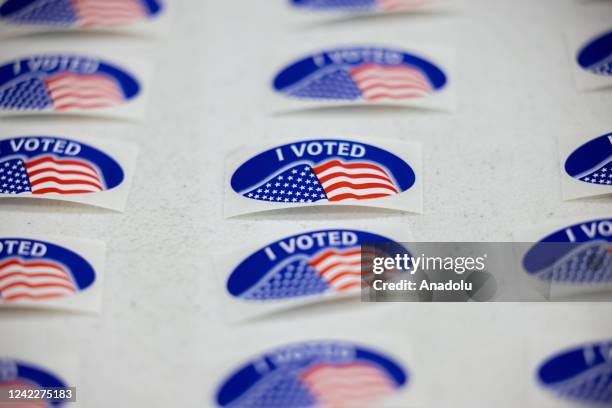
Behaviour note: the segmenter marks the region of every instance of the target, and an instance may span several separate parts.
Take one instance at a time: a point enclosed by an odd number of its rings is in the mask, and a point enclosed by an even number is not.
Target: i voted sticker
[[[142,91],[142,85],[133,72],[113,63],[91,56],[63,53],[47,53],[33,55],[0,63],[0,114],[39,113],[67,113],[112,112],[139,99]]]
[[[561,352],[552,356],[542,363],[538,370],[537,374],[540,384],[560,398],[586,404],[593,404],[597,406],[609,406],[612,402],[612,341],[604,341],[584,345]]]
[[[578,52],[575,59],[581,68],[595,75],[608,76],[612,76],[612,30],[600,34],[586,43]]]
[[[434,2],[431,0],[288,0],[293,7],[302,10],[328,12],[359,12],[382,13],[389,13],[410,10],[424,6]]]
[[[43,198],[80,202],[123,211],[126,202],[136,154],[136,147],[132,144],[112,142],[103,143],[109,152],[72,139],[46,136],[25,136],[5,139],[0,139],[0,197]],[[113,152],[118,157],[112,157]],[[125,168],[119,162],[124,162]]]
[[[159,0],[7,0],[0,7],[0,21],[18,25],[44,26],[68,28],[82,27],[87,28],[97,28],[125,26],[155,18],[162,12],[163,7]]]
[[[227,308],[231,317],[236,320],[296,306],[343,296],[359,294],[362,284],[362,261],[368,254],[362,249],[362,245],[377,243],[385,243],[390,245],[389,250],[395,253],[409,253],[399,243],[385,236],[372,232],[350,229],[324,229],[288,236],[270,243],[245,257],[237,265],[230,268],[230,272],[221,271],[221,280],[226,283],[224,289],[228,296]],[[227,255],[221,261],[234,257]]]
[[[422,212],[422,204],[420,176],[421,159],[420,146],[413,144],[380,143],[376,145],[348,139],[321,139],[301,141],[275,146],[262,151],[256,147],[238,150],[228,159],[229,189],[226,202],[226,215],[231,216],[251,212],[294,207],[320,205],[358,205],[389,208],[407,211]]]
[[[582,134],[568,135],[558,135],[558,146],[562,195],[565,200],[577,199],[585,197],[605,195],[612,193],[612,133],[608,133],[592,138],[592,134],[586,137]]]
[[[568,33],[567,37],[569,42],[570,58],[571,65],[577,85],[580,89],[589,90],[605,87],[612,85],[612,30],[609,26],[602,28],[589,28],[589,31],[585,31],[584,27],[577,27],[572,31]]]
[[[47,240],[27,238],[16,236],[14,237],[0,237],[0,306],[42,306],[94,310],[99,307],[104,247],[100,242],[92,241],[65,239]]]
[[[568,285],[612,285],[612,218],[603,218],[586,221],[561,228],[544,237],[528,251],[523,260],[523,266],[527,273],[543,281]]]
[[[10,402],[0,402],[0,406],[15,407],[52,407],[57,408],[66,406],[66,400],[71,398],[66,394],[71,392],[68,387],[65,380],[55,373],[48,369],[29,362],[11,358],[0,357],[0,390],[4,396],[10,397],[9,390],[24,392],[45,389],[52,389],[57,390],[57,395],[50,398],[41,399],[35,402],[29,401],[23,401],[14,403]]]
[[[353,46],[324,50],[299,59],[282,68],[275,76],[272,83],[272,88],[276,94],[290,100],[309,103],[314,105],[379,104],[420,105],[422,100],[432,99],[431,106],[436,107],[433,97],[445,92],[449,82],[448,75],[436,62],[425,57],[398,49],[378,46]]]
[[[565,162],[564,168],[568,175],[581,182],[612,187],[612,132],[593,139],[579,147],[571,153]]]
[[[408,375],[405,368],[398,362],[378,351],[347,342],[333,341],[311,341],[277,348],[253,359],[239,368],[220,385],[216,397],[217,406],[230,408],[252,408],[256,407],[277,408],[298,408],[322,406],[333,407],[366,406],[378,403],[402,391],[408,383]]]

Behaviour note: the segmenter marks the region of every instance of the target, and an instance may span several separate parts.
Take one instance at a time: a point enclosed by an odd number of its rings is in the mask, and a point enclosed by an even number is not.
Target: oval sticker
[[[544,281],[561,283],[578,284],[607,284],[612,283],[612,219],[605,218],[588,221],[565,227],[550,234],[532,246],[523,259],[523,266],[528,273]]]
[[[421,57],[400,50],[380,47],[348,47],[323,51],[299,60],[282,69],[274,78],[273,89],[278,93],[291,99],[312,100],[368,102],[401,101],[424,97],[442,90],[448,82],[444,72],[433,63]]]
[[[63,54],[43,54],[15,60],[0,66],[0,111],[11,112],[25,112],[82,111],[109,108],[125,103],[135,98],[140,92],[140,85],[133,75],[116,66],[93,57]]]
[[[604,76],[612,76],[612,30],[599,35],[590,41],[579,50],[576,58],[579,65],[584,69],[589,71],[594,74]]]
[[[19,238],[0,238],[0,303],[8,304],[23,301],[33,301],[60,298],[73,295],[85,290],[93,284],[96,279],[96,273],[91,265],[80,255],[66,248],[48,242]]]
[[[163,5],[157,0],[125,0],[119,1],[97,0],[7,0],[0,8],[0,20],[19,25],[30,25],[69,28],[76,27],[97,28],[123,26],[156,17],[160,14]]]
[[[351,11],[384,12],[391,12],[410,9],[429,3],[429,0],[345,0],[341,1],[335,0],[290,0],[291,5],[297,8],[315,11]]]
[[[27,136],[0,140],[0,193],[19,195],[78,194],[89,194],[112,189],[121,184],[124,179],[124,173],[120,165],[112,158],[103,152],[87,145],[73,140],[54,137]]]
[[[33,390],[45,388],[67,389],[65,382],[55,374],[45,369],[29,363],[17,360],[4,358],[0,358],[0,389],[9,390],[7,389],[18,390]],[[47,399],[36,404],[25,402],[24,407],[60,407],[65,405],[63,400],[55,399]],[[9,402],[9,406],[20,406],[19,402],[13,405]]]
[[[593,139],[579,147],[568,156],[564,167],[567,174],[576,179],[586,183],[612,186],[612,132]]]
[[[333,293],[341,293],[361,287],[361,279],[362,245],[372,243],[391,243],[397,249],[397,253],[406,252],[404,248],[390,239],[374,233],[354,230],[319,230],[290,236],[274,242],[250,255],[236,267],[229,277],[227,283],[227,290],[234,297],[249,301],[265,302]]]
[[[276,147],[259,154],[243,163],[231,176],[231,186],[233,191],[251,200],[274,203],[280,206],[284,204],[333,203],[370,200],[397,195],[409,189],[415,184],[416,176],[411,166],[404,160],[392,153],[372,145],[345,140],[323,139],[292,143]]]
[[[538,379],[543,386],[563,398],[589,403],[601,404],[608,407],[612,402],[612,340],[585,345],[561,352],[547,359],[538,369]]]
[[[408,381],[407,373],[399,363],[376,351],[346,342],[324,341],[311,341],[278,348],[253,359],[237,370],[220,385],[215,400],[220,407],[244,408],[251,407],[282,408],[298,408],[321,406],[341,407],[370,404],[395,394],[405,387]],[[342,378],[341,382],[336,380]]]

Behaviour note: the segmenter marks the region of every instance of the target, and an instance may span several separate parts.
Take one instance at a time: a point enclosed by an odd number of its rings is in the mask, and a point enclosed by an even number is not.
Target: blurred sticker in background
[[[408,382],[408,375],[403,365],[378,351],[342,341],[311,341],[281,347],[261,355],[248,362],[233,373],[220,385],[216,397],[216,402],[219,407],[236,408],[298,408],[323,406],[332,407],[374,406],[404,389]]]
[[[589,406],[612,406],[612,340],[588,344],[554,354],[542,363],[538,370],[537,375],[541,386],[555,394],[558,398],[580,403]]]
[[[47,240],[26,238],[15,235],[2,234],[0,238],[0,306],[21,307],[39,307],[73,309],[88,311],[96,311],[100,308],[103,274],[102,268],[105,248],[102,242],[62,237]]]
[[[345,13],[388,13],[403,12],[422,9],[433,4],[437,4],[440,0],[288,0],[291,6],[299,10],[314,12]]]
[[[0,33],[20,33],[63,30],[122,29],[141,29],[148,24],[155,23],[165,14],[165,5],[159,0],[8,0],[4,2],[0,1]]]
[[[579,51],[576,57],[576,61],[583,69],[588,71],[595,75],[608,76],[612,76],[612,30],[599,34],[583,46]]]
[[[567,225],[548,233],[529,249],[523,259],[523,268],[531,276],[539,280],[550,284],[552,288],[559,287],[563,289],[581,288],[595,290],[612,289],[612,217],[586,220],[578,223]],[[539,229],[535,233],[539,233],[544,229]],[[559,245],[551,245],[551,243],[559,243]]]
[[[577,84],[580,89],[587,90],[612,86],[612,29],[609,27],[596,29],[592,27],[588,32],[582,27],[575,27],[574,30],[568,33],[568,37],[571,61]]]
[[[65,407],[67,400],[72,399],[66,393],[72,392],[64,380],[59,376],[48,369],[26,361],[0,356],[0,407],[15,408],[21,407],[26,408],[54,408]],[[52,392],[58,396],[62,395],[66,398],[36,398],[36,402],[32,399],[24,401],[29,392],[44,389],[52,389]]]
[[[84,114],[101,114],[121,116],[134,116],[134,108],[128,108],[142,100],[143,82],[135,73],[121,66],[98,57],[80,54],[79,53],[41,53],[0,61],[0,115],[77,113]]]
[[[231,175],[227,183],[230,188],[227,192],[225,212],[227,217],[253,212],[294,207],[329,205],[355,205],[386,208],[417,212],[422,212],[422,184],[420,180],[421,158],[420,145],[408,143],[390,143],[378,140],[376,145],[363,143],[353,139],[321,139],[301,141],[277,146],[246,147],[233,152],[227,159],[227,174]]]
[[[137,152],[137,148],[131,143],[102,141],[103,150],[72,139],[48,136],[24,136],[4,139],[0,139],[0,197],[37,198],[54,199],[79,202],[119,210],[124,210]]]
[[[272,81],[272,88],[275,93],[285,99],[285,103],[297,107],[363,105],[394,105],[451,109],[453,104],[448,97],[449,75],[442,66],[428,57],[396,48],[363,45],[342,47],[319,51],[290,62],[277,72]]]

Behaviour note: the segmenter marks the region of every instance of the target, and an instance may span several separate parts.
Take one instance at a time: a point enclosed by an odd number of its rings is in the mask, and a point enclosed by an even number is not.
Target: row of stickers
[[[219,283],[220,302],[224,302],[228,320],[236,321],[339,298],[359,298],[362,286],[361,277],[362,245],[382,242],[409,251],[411,244],[400,244],[409,241],[412,237],[396,236],[397,229],[378,226],[374,228],[356,228],[332,227],[273,238],[248,247],[238,248],[209,260]],[[95,312],[100,309],[104,274],[105,245],[101,242],[74,238],[51,236],[25,236],[17,232],[0,231],[0,307],[40,307]],[[515,242],[536,242],[521,257],[521,265],[532,265],[526,261],[541,243],[571,243],[576,245],[563,247],[566,252],[548,260],[544,259],[523,270],[531,280],[557,286],[560,293],[600,292],[612,288],[612,255],[609,250],[612,239],[612,217],[607,216],[599,218],[581,219],[515,231]],[[596,263],[583,255],[599,251],[604,254],[601,261]],[[497,269],[507,269],[507,264]]]
[[[233,371],[218,385],[215,395],[211,396],[217,407],[237,408],[244,407],[293,408],[317,406],[345,406],[352,401],[361,405],[374,404],[379,407],[406,406],[406,395],[419,384],[414,381],[415,373],[400,359],[376,348],[343,341],[313,340],[276,347],[252,358]],[[571,346],[562,350],[548,351],[536,368],[533,377],[540,390],[549,392],[552,398],[599,406],[608,406],[612,401],[612,392],[610,376],[612,372],[612,339]],[[66,374],[25,360],[7,356],[0,359],[0,388],[21,389],[25,390],[40,388],[68,389],[74,385],[74,367],[65,367]],[[57,407],[68,406],[63,399],[51,399],[49,406]],[[519,378],[532,378],[529,374],[519,374]]]
[[[344,105],[400,105],[449,110],[454,108],[455,100],[450,78],[454,78],[451,56],[440,51],[431,55],[403,50],[399,48],[364,44],[357,46],[327,48],[296,59],[277,71],[271,82],[262,87],[262,98],[269,96],[271,108],[275,110]],[[3,47],[0,65],[0,115],[77,113],[127,117],[143,117],[146,98],[151,81],[151,63],[130,56],[107,58],[91,55],[78,49],[57,52],[33,46],[26,50],[22,47],[17,50]],[[592,38],[572,56],[577,81],[582,89],[612,85],[612,31],[607,31]]]
[[[417,144],[351,138],[353,139],[320,139],[296,141],[288,143],[246,146],[233,151],[227,156],[225,174],[225,215],[229,217],[247,213],[294,207],[330,205],[358,205],[422,213],[423,168],[421,146]],[[53,199],[82,203],[120,211],[125,209],[138,151],[137,146],[126,141],[86,141],[48,136],[22,136],[0,139],[0,198],[7,197]],[[608,194],[612,192],[612,132],[585,141],[580,138],[559,138],[563,195],[567,199]]]

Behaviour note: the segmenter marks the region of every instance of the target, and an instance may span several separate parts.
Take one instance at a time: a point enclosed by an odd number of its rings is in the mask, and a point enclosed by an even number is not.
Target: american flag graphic
[[[605,283],[612,283],[612,244],[605,241],[591,241],[580,245],[558,260],[550,267],[537,273],[536,276],[542,280],[550,282],[582,284]]]
[[[26,161],[19,159],[10,159],[0,163],[0,193],[7,194],[79,194],[99,192],[104,190],[104,184],[97,170],[90,164],[83,160],[74,158],[66,159],[57,159],[52,156],[40,156]]]
[[[612,76],[612,53],[607,58],[592,65],[587,68],[588,70],[597,75],[608,76]]]
[[[32,261],[25,261],[15,257],[6,259],[0,261],[0,302],[7,303],[15,302],[21,300],[36,300],[53,298],[66,296],[75,293],[77,289],[70,275],[64,267],[57,263],[44,259]]]
[[[71,27],[69,26],[96,27],[109,27],[125,25],[138,21],[149,16],[149,11],[142,0],[37,0],[8,16],[11,21],[22,24],[39,24]]]
[[[340,407],[363,406],[394,392],[396,388],[395,383],[382,371],[371,363],[358,361],[344,364],[321,363],[311,367],[300,375],[302,381],[306,387],[323,407]]]
[[[576,400],[589,401],[608,406],[612,401],[612,361],[609,361],[574,376],[567,380],[552,386],[553,391],[559,396]]]
[[[355,67],[331,65],[320,70],[308,77],[283,91],[290,96],[303,99],[352,100],[380,101],[385,100],[405,100],[425,96],[432,93],[434,89],[426,75],[418,68],[405,65],[387,65],[371,63]]]
[[[144,18],[148,15],[147,11],[141,0],[72,0],[72,4],[75,10],[81,24],[87,27],[110,26],[125,25]]]
[[[116,80],[107,75],[99,73],[93,74],[83,74],[63,72],[49,76],[38,74],[31,75],[11,81],[0,88],[0,109],[24,111],[52,109],[58,111],[83,110],[112,107],[124,101],[124,95],[121,87]]]
[[[252,288],[240,296],[245,299],[262,301],[269,300],[291,298],[318,294],[331,290],[337,292],[341,292],[360,287],[361,283],[361,264],[362,252],[359,246],[340,249],[336,248],[327,248],[311,257],[300,255],[290,258],[273,269]]]
[[[597,165],[593,168],[580,174],[575,176],[575,178],[588,183],[602,185],[612,185],[612,158],[608,158],[605,162]]]
[[[247,198],[263,201],[286,203],[310,203],[322,200],[333,202],[348,200],[363,200],[384,197],[394,195],[400,192],[388,172],[381,165],[365,162],[352,162],[344,163],[336,158],[314,167],[306,164],[300,164],[283,171],[243,194]]]
[[[394,66],[390,65],[368,64],[351,70],[351,76],[359,88],[363,98],[367,100],[396,99],[405,99],[424,96],[432,92],[432,88],[428,80],[421,71],[412,67],[401,65]]]

